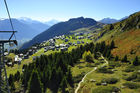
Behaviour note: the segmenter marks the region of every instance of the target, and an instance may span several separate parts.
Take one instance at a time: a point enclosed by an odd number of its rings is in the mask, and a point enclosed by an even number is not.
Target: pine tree
[[[92,55],[90,51],[85,51],[83,55],[82,56],[85,61],[89,62],[93,62],[92,57]]]
[[[125,62],[129,61],[127,59],[127,55],[125,55],[123,59],[120,61]]]
[[[110,26],[109,30],[115,29],[114,28],[114,27],[111,23]]]
[[[10,87],[12,87],[9,89],[13,92],[15,90],[15,86],[14,82],[12,82]]]
[[[65,75],[62,80],[60,85],[62,90],[62,93],[66,93],[65,87],[66,89],[67,85],[67,81]]]
[[[112,40],[110,47],[110,49],[113,49],[115,46],[114,40]]]
[[[138,57],[136,56],[133,62],[133,65],[138,66],[139,64]]]
[[[14,77],[15,81],[19,81],[20,79],[20,72],[18,70]]]
[[[118,61],[119,59],[119,57],[117,55],[115,58],[115,61]]]
[[[11,73],[8,80],[10,87],[14,81],[14,77]]]
[[[97,53],[94,53],[94,58],[97,59],[98,59]]]
[[[111,50],[109,49],[108,48],[106,55],[107,58],[109,58],[111,54]]]
[[[40,78],[37,71],[35,70],[33,70],[33,71],[28,84],[28,93],[42,93],[42,84],[40,80]]]
[[[70,68],[69,67],[67,74],[67,80],[71,87],[75,87],[73,85],[73,80]]]
[[[14,77],[11,73],[8,80],[10,86],[10,90],[13,91],[15,90]]]
[[[98,50],[102,53],[103,53],[106,46],[105,41],[104,41],[102,42],[101,42],[100,46],[100,50]]]

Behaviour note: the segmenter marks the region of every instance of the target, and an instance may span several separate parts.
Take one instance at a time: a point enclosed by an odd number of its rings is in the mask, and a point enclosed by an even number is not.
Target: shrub
[[[97,86],[101,85],[101,82],[97,82],[96,84]]]
[[[125,80],[129,81],[133,80],[137,78],[137,74],[135,73],[131,74],[133,75],[128,76]]]
[[[101,86],[101,87],[96,88],[92,90],[92,93],[110,93],[115,92],[116,93],[120,91],[120,89],[114,86],[104,86],[106,87]]]
[[[132,82],[127,82],[123,84],[125,86],[131,89],[135,89],[140,88],[140,84],[139,84]]]
[[[109,69],[108,69],[105,67],[99,67],[101,68],[97,69],[97,72],[104,73],[108,73],[110,74],[115,73]]]
[[[121,65],[119,62],[109,61],[109,66],[113,68],[116,67],[120,67]]]
[[[91,64],[93,63],[88,63],[87,62],[86,67],[94,67],[96,66]]]
[[[128,72],[133,72],[135,70],[131,69],[126,69],[123,71]]]
[[[137,72],[134,73],[129,76],[124,79],[128,81],[140,82],[140,74]]]
[[[84,68],[83,66],[78,66],[79,69]]]
[[[137,79],[133,81],[140,82],[140,75],[137,75]]]
[[[118,82],[118,79],[116,78],[107,78],[105,79],[104,79],[100,82],[105,82],[109,84],[114,84]]]
[[[88,62],[93,62],[93,58],[91,52],[89,51],[85,51],[83,55],[82,56],[83,59]]]
[[[101,62],[96,62],[95,64],[96,66],[101,64],[99,63]]]
[[[124,71],[127,72],[133,72],[134,71],[134,67],[132,66],[127,67]]]

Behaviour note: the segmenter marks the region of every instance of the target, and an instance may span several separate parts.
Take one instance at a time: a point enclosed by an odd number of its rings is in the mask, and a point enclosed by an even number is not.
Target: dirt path
[[[97,67],[93,67],[95,68],[86,74],[85,75],[82,79],[78,84],[78,86],[75,91],[75,93],[78,93],[78,91],[80,88],[82,82],[84,82],[84,78],[85,79],[87,75],[91,73],[97,69]],[[102,65],[100,66],[102,67],[108,64],[108,62],[101,54],[102,59],[104,59],[105,63]]]
[[[101,66],[102,67],[108,64],[109,63],[101,54],[101,58],[104,59],[105,62],[106,63]]]
[[[76,87],[75,93],[77,93],[79,89],[82,82],[84,82],[84,80],[88,74],[89,74],[97,69],[97,67],[95,67],[95,68],[86,74],[85,75],[79,83],[77,89]]]

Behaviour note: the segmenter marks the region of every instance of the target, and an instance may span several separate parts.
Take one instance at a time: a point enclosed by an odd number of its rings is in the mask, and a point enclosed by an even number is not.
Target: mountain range
[[[62,35],[71,34],[70,31],[76,30],[76,29],[88,27],[92,26],[99,25],[99,22],[98,22],[93,19],[89,18],[78,17],[80,18],[73,18],[65,22],[61,22],[56,24],[52,26],[47,30],[34,37],[32,40],[22,46],[21,49],[27,48],[36,43],[40,43],[49,39],[55,36]]]
[[[124,17],[118,20],[113,18],[109,18],[108,16],[108,18],[104,18],[98,22],[100,22],[106,24],[110,24],[118,22],[127,18],[129,17],[127,16]]]
[[[58,23],[59,21],[60,23],[60,21],[53,19],[51,20],[50,20],[46,22],[43,22],[46,24],[50,26],[51,26]]]
[[[16,33],[17,40],[27,39],[31,39],[38,34],[49,28],[50,26],[46,24],[42,23],[38,21],[35,21],[30,19],[26,20],[22,19],[18,19],[12,18],[13,26],[14,26],[14,30],[18,31],[17,35]],[[4,31],[8,30],[6,31],[11,30],[12,30],[9,20],[10,19],[1,19],[0,22],[0,30]]]

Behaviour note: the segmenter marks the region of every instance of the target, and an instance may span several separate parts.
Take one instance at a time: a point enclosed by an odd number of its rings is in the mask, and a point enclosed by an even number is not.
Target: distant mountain
[[[22,17],[17,19],[19,20],[19,21],[23,23],[28,25],[34,29],[41,31],[41,32],[44,31],[50,27],[50,25],[44,23],[39,21],[30,19],[31,18]]]
[[[32,20],[28,18],[28,21],[26,17],[26,21],[25,18],[23,20],[22,18],[18,19],[12,18],[13,26],[14,26],[14,30],[18,31],[16,34],[16,38],[18,41],[19,46],[23,44],[23,43],[28,41],[32,39],[33,37],[49,28],[51,26],[49,26],[38,21]],[[0,18],[0,30],[4,31],[7,30],[12,30],[9,20],[10,19],[6,19],[2,18],[1,20]],[[0,39],[4,39],[10,37],[10,35],[4,35],[0,34]]]
[[[13,25],[15,30],[19,32],[15,34],[17,35],[16,36],[17,40],[21,41],[25,41],[30,40],[35,36],[40,33],[49,28],[49,26],[40,22],[31,20],[31,19],[26,20],[24,19],[18,19],[12,18]],[[0,19],[0,30],[5,30],[3,31],[8,30],[12,30],[11,27],[9,20],[10,19]],[[4,35],[3,38],[5,38]]]
[[[59,22],[58,20],[53,19],[44,23],[48,25],[51,26]]]
[[[109,18],[105,18],[99,21],[99,22],[107,24],[110,24],[118,22],[120,20]]]
[[[129,17],[127,16],[124,17],[118,20],[117,19],[109,18],[105,18],[99,21],[100,22],[106,24],[110,24],[114,23],[119,22]]]
[[[118,21],[121,21],[126,19],[130,16],[126,16],[122,18]]]
[[[94,20],[95,19],[87,18],[80,17],[78,18],[74,18],[69,20],[65,22],[61,22],[57,24],[54,25],[47,30],[36,36],[29,42],[23,45],[21,49],[27,48],[36,43],[40,43],[53,37],[59,35],[71,34],[70,31],[73,31],[80,28],[94,26],[92,25],[96,25],[99,23]]]

